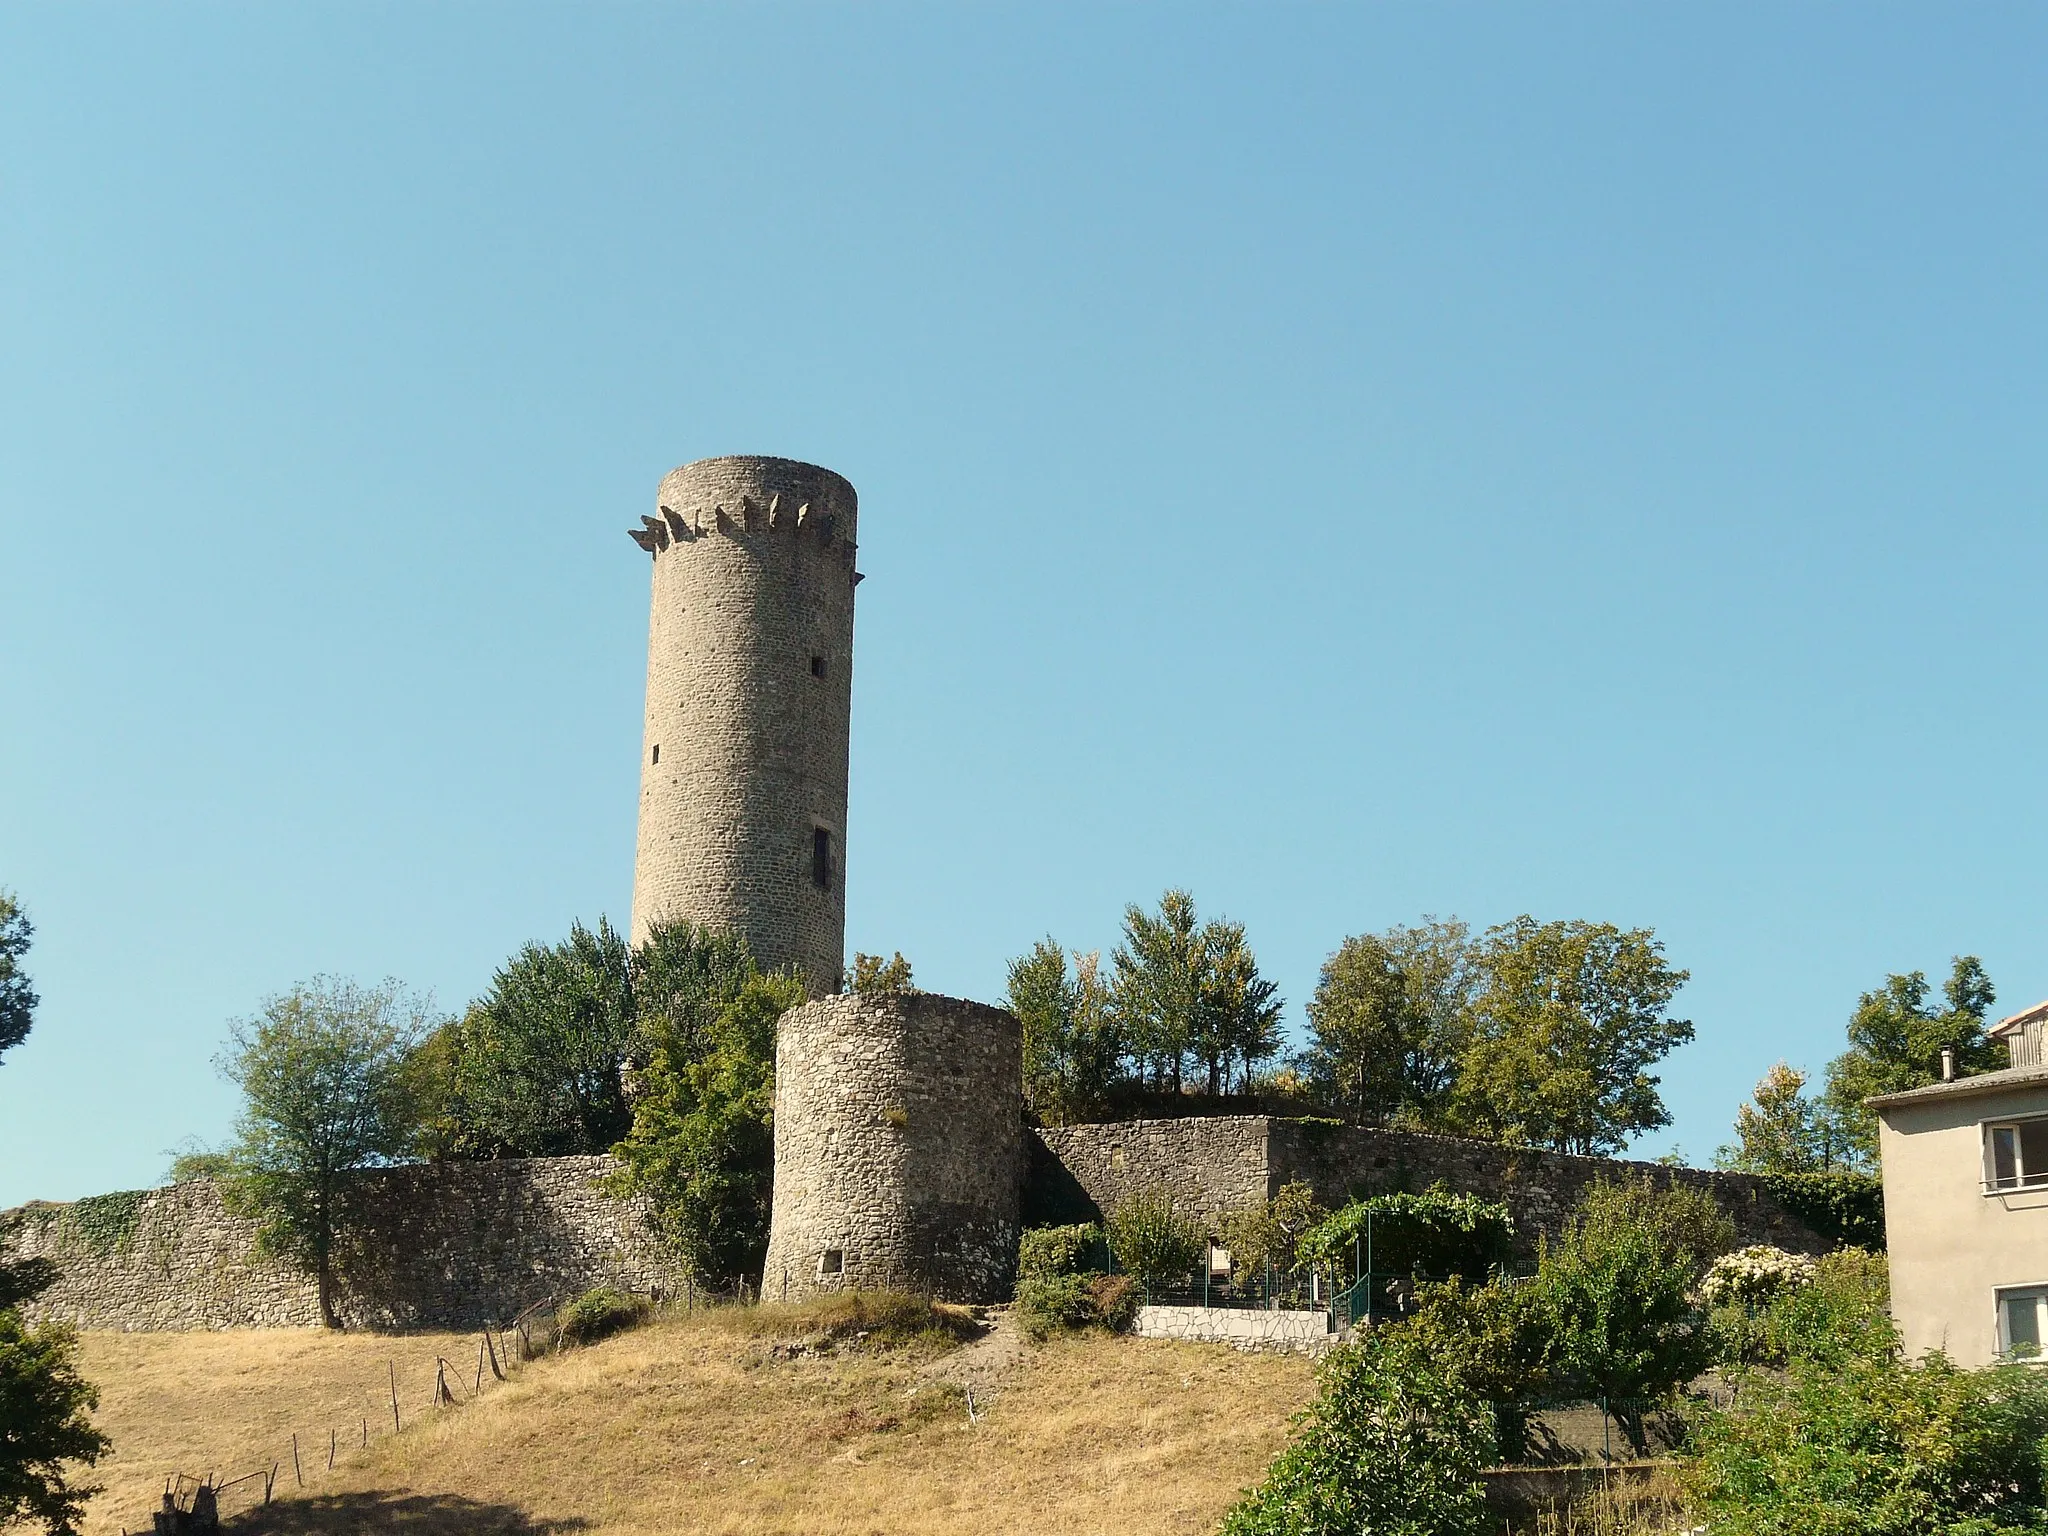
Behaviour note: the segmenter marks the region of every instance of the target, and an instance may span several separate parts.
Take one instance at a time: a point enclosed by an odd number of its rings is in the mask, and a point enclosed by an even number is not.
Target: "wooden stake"
[[[400,1431],[400,1413],[395,1381],[395,1361],[388,1361],[388,1367],[390,1374],[390,1384],[391,1402],[394,1424],[394,1435]]]
[[[480,1396],[483,1370],[484,1366],[484,1347],[480,1341],[478,1362],[475,1377],[475,1383],[473,1389],[473,1398]]]
[[[297,1436],[295,1432],[291,1436],[292,1454],[294,1463],[295,1479],[297,1485],[303,1487],[303,1479],[300,1462]]]
[[[337,1446],[337,1432],[330,1427],[330,1447],[327,1465],[329,1470],[333,1468]]]
[[[501,1382],[507,1378],[499,1360],[499,1354],[495,1347],[490,1328],[487,1324],[484,1330],[484,1341],[489,1354],[489,1360],[493,1376]]]

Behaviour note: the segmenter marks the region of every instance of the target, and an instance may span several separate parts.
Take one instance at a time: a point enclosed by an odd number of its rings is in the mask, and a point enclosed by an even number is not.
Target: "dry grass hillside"
[[[285,1533],[683,1533],[1101,1532],[1124,1536],[1207,1531],[1286,1439],[1288,1416],[1312,1394],[1308,1363],[1159,1341],[1087,1335],[1027,1348],[998,1337],[960,1349],[930,1323],[766,1307],[673,1319],[528,1364],[474,1401],[429,1412],[435,1353],[465,1363],[465,1393],[473,1378],[477,1338],[270,1333],[88,1336],[87,1365],[104,1392],[101,1419],[118,1445],[92,1512],[92,1531],[143,1528],[167,1470],[236,1472],[283,1457],[279,1502],[234,1518],[236,1529]],[[391,1435],[387,1366],[396,1360],[404,1431]],[[295,1487],[288,1455],[290,1432],[298,1430],[305,1487]],[[329,1427],[347,1430],[334,1465],[326,1469]]]

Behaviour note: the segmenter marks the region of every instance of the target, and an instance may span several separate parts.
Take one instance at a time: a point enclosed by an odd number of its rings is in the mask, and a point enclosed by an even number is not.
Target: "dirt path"
[[[992,1400],[1024,1361],[1029,1346],[1009,1307],[991,1309],[989,1330],[983,1336],[929,1364],[919,1374],[925,1379],[946,1382],[970,1390],[977,1405]]]

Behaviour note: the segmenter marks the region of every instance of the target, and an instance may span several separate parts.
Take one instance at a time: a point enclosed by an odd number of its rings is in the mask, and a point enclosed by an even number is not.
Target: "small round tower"
[[[1006,1299],[1013,1279],[1025,1158],[1020,1025],[1003,1009],[933,993],[845,995],[814,1000],[787,1013],[778,1026],[772,1231],[762,1282],[763,1300],[796,1299],[826,1290],[888,1288],[971,1302]]]
[[[857,507],[855,488],[830,470],[792,460],[751,456],[705,459],[671,471],[660,483],[656,513],[630,534],[654,561],[631,938],[637,944],[655,921],[682,919],[742,936],[763,968],[799,967],[815,994],[837,990],[843,962],[844,886]]]

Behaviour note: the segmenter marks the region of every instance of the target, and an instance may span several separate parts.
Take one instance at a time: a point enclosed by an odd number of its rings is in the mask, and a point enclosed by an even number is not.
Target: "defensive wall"
[[[606,1284],[645,1295],[680,1281],[650,1232],[641,1206],[606,1194],[599,1181],[616,1166],[608,1156],[413,1165],[365,1175],[358,1186],[361,1214],[357,1238],[337,1260],[336,1312],[347,1326],[382,1328],[464,1328],[487,1320],[505,1322],[526,1306]],[[254,1224],[225,1210],[215,1184],[203,1180],[150,1191],[104,1196],[70,1205],[32,1205],[7,1214],[3,1245],[8,1258],[46,1257],[56,1264],[61,1276],[30,1311],[89,1329],[166,1330],[318,1326],[319,1316],[314,1282],[285,1265],[257,1256]]]
[[[1622,1176],[1705,1189],[1732,1215],[1741,1241],[1815,1252],[1829,1246],[1750,1176],[1507,1148],[1478,1142],[1267,1116],[1231,1116],[1079,1125],[1027,1131],[1011,1165],[1022,1177],[1023,1226],[1097,1219],[1132,1189],[1163,1183],[1188,1210],[1210,1217],[1264,1199],[1298,1178],[1332,1206],[1356,1194],[1425,1189],[1436,1181],[1507,1203],[1526,1243],[1555,1228],[1591,1181]],[[337,1312],[349,1326],[464,1328],[604,1284],[647,1295],[679,1286],[681,1276],[649,1230],[642,1207],[603,1190],[614,1160],[604,1156],[415,1165],[364,1176],[360,1236],[338,1265]],[[0,1246],[10,1258],[48,1256],[62,1274],[33,1310],[87,1328],[135,1330],[316,1326],[319,1314],[312,1282],[255,1254],[253,1224],[226,1212],[213,1185],[204,1181],[64,1206],[39,1204],[8,1214]],[[904,1124],[863,1100],[864,1134],[891,1169],[901,1157],[954,1155],[975,1139],[947,1126],[942,1100],[906,1094]],[[841,1207],[848,1284],[865,1280],[854,1256],[874,1230],[893,1239],[930,1226],[932,1213],[908,1203],[869,1214]],[[842,1234],[815,1226],[834,1199],[791,1200],[807,1232],[784,1238],[795,1292],[823,1288],[813,1248]],[[979,1298],[994,1293],[984,1245],[970,1244],[927,1275],[933,1284]],[[978,1181],[959,1173],[960,1197],[1000,1206],[989,1167]],[[932,1116],[938,1152],[918,1154],[920,1136]],[[835,1117],[819,1124],[839,1138],[857,1129]],[[958,1027],[950,1006],[930,1027]]]

